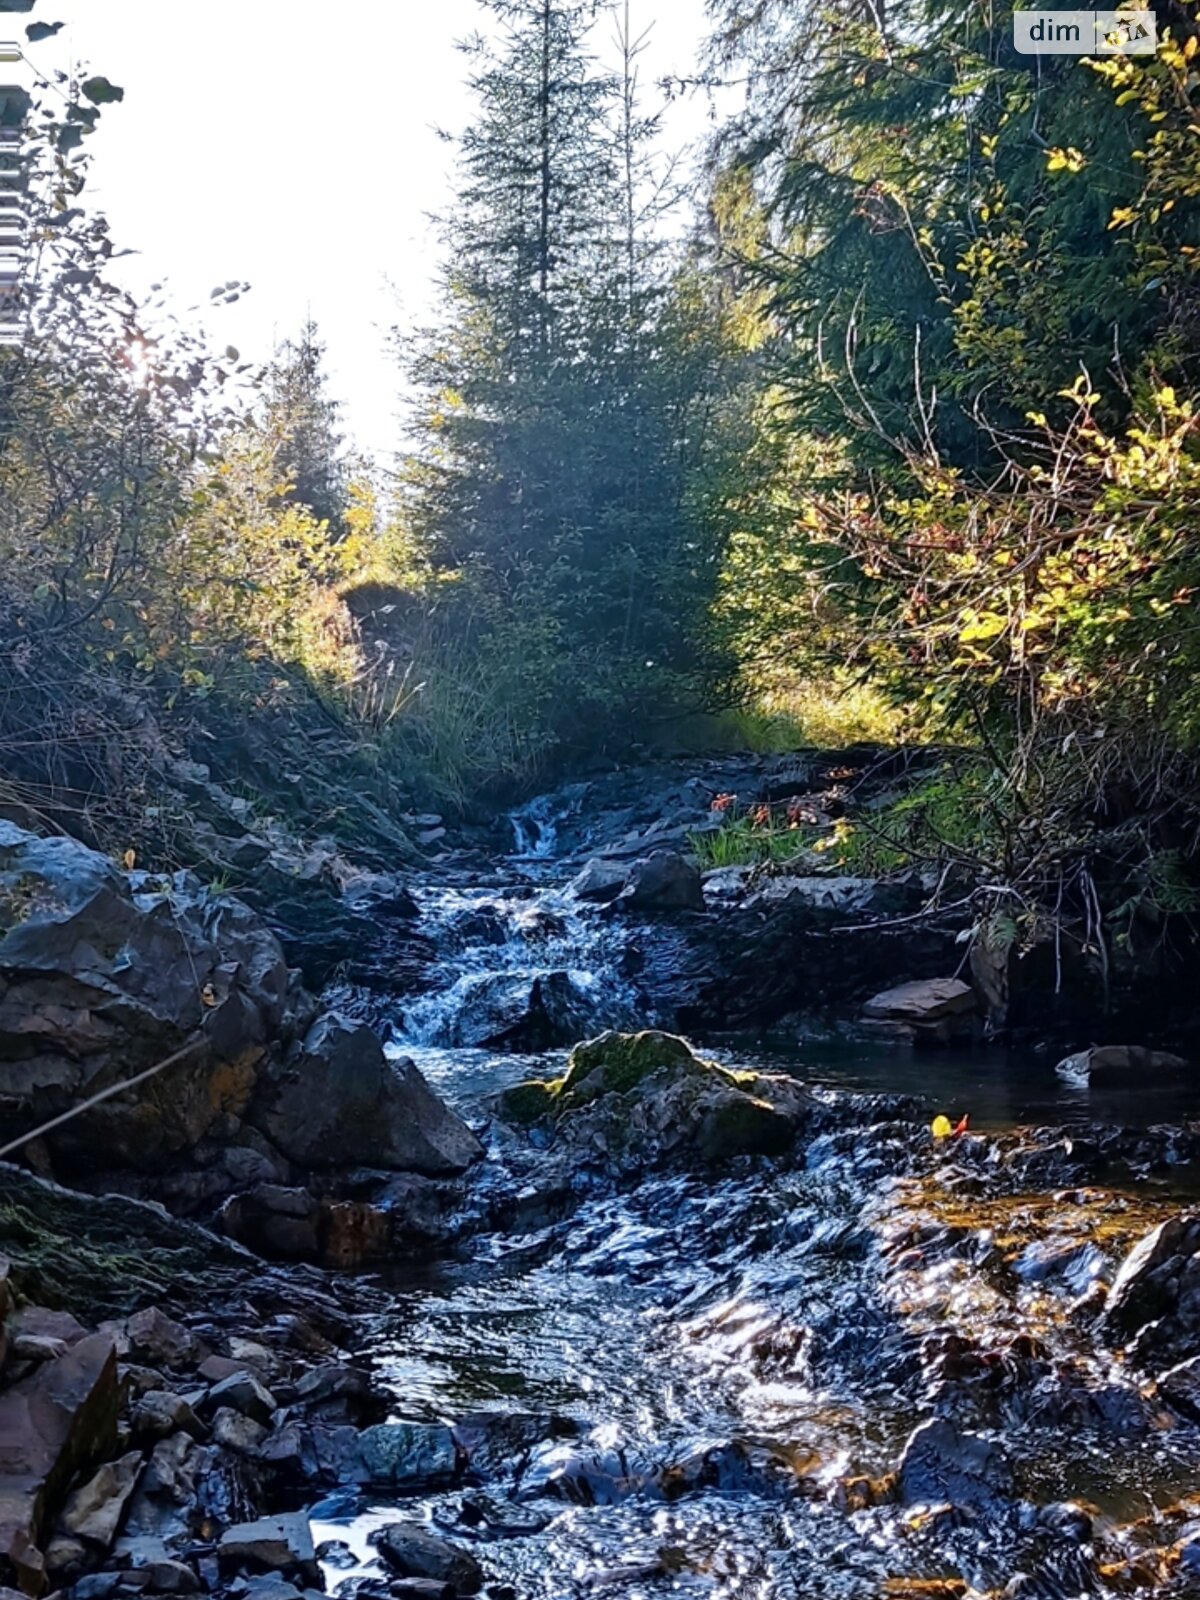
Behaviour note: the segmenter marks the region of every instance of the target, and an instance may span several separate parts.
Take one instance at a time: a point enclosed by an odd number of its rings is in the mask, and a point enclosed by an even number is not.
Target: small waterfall
[[[508,815],[514,837],[514,858],[521,860],[548,860],[554,856],[558,837],[557,817],[555,807],[559,796],[542,794]]]
[[[625,930],[560,890],[514,892],[441,888],[422,892],[422,929],[440,951],[429,990],[405,1007],[398,1029],[402,1042],[416,1046],[542,1049],[570,1043],[606,1027],[630,1026],[638,1019],[637,996],[622,970],[627,960]]]

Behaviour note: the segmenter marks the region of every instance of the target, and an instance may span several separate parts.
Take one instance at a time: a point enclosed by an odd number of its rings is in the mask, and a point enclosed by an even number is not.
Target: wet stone
[[[366,1474],[367,1481],[399,1487],[418,1486],[453,1480],[461,1472],[463,1460],[452,1431],[442,1425],[413,1423],[387,1423],[369,1427],[358,1435],[357,1446]]]
[[[200,1407],[205,1415],[211,1415],[223,1408],[231,1409],[261,1424],[267,1424],[277,1408],[275,1397],[253,1374],[243,1371],[234,1374],[215,1385],[208,1393]]]
[[[236,1525],[227,1529],[217,1545],[217,1556],[222,1569],[294,1574],[319,1585],[320,1579],[307,1518],[301,1514],[288,1514]]]
[[[475,1595],[483,1584],[483,1569],[470,1553],[432,1533],[420,1523],[398,1522],[385,1526],[372,1539],[387,1565],[403,1578],[431,1580],[449,1586],[459,1595]]]
[[[901,1501],[906,1504],[949,1504],[959,1507],[983,1510],[1012,1498],[1016,1488],[1011,1462],[1001,1445],[982,1436],[958,1429],[952,1422],[938,1418],[920,1425],[909,1438],[899,1464],[896,1483]]]

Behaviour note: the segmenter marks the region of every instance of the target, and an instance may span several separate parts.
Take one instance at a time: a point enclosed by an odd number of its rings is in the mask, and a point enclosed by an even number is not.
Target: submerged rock
[[[501,1114],[519,1124],[550,1122],[556,1137],[634,1167],[671,1156],[715,1162],[741,1155],[781,1155],[791,1146],[798,1124],[808,1109],[808,1095],[791,1079],[733,1072],[698,1057],[684,1039],[655,1030],[634,1034],[606,1033],[573,1049],[565,1076],[554,1080],[532,1080],[514,1086],[500,1097]]]
[[[915,1429],[905,1447],[897,1472],[897,1488],[903,1504],[946,1504],[979,1510],[1012,1497],[1016,1486],[1012,1466],[1005,1450],[997,1443],[982,1436],[962,1430],[946,1419],[934,1418]]]

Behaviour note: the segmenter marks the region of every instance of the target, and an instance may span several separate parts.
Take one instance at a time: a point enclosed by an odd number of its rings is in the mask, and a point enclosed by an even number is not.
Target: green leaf
[[[66,25],[62,22],[51,23],[37,22],[26,26],[26,37],[33,44],[54,36]]]
[[[125,93],[124,89],[114,85],[106,77],[98,76],[90,79],[82,84],[81,91],[95,106],[124,100]]]

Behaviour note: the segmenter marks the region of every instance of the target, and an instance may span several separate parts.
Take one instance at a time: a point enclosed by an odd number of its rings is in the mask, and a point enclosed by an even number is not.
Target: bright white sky
[[[125,103],[106,108],[94,139],[93,196],[111,218],[115,243],[140,253],[120,268],[131,287],[166,280],[179,307],[206,302],[214,285],[234,278],[250,280],[252,293],[208,318],[212,337],[259,361],[312,312],[328,345],[334,392],[345,402],[347,424],[360,446],[384,456],[399,444],[395,417],[401,380],[386,347],[389,327],[419,325],[431,304],[440,243],[428,217],[452,204],[453,152],[436,130],[459,131],[471,114],[463,79],[468,66],[455,43],[479,29],[483,15],[475,0],[344,0],[337,6],[294,0],[209,0],[203,8],[184,7],[175,0],[40,0],[33,17],[69,24],[57,38],[29,48],[39,67],[68,69],[79,59],[126,89]],[[704,0],[632,0],[635,30],[654,24],[642,71],[649,97],[663,75],[689,76],[704,29]],[[710,123],[707,104],[698,96],[671,108],[664,137],[672,149],[702,138]],[[27,17],[9,17],[0,31],[21,38]],[[608,47],[614,29],[604,22],[596,46]]]

